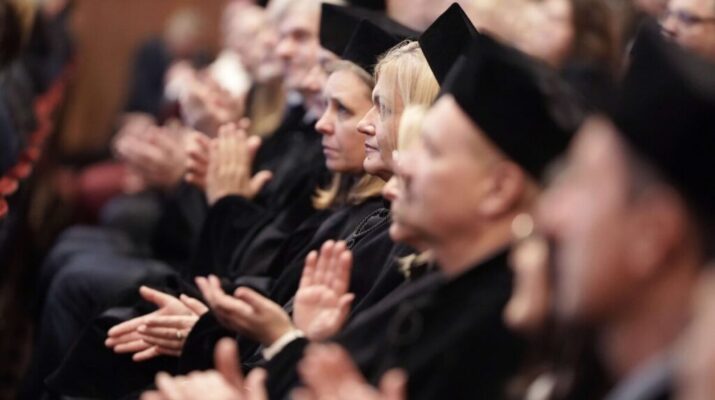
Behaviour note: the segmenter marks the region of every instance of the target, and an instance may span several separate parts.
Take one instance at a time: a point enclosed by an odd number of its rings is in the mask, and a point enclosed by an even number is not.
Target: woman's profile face
[[[316,124],[316,129],[323,135],[322,144],[327,166],[332,172],[353,173],[363,173],[363,164],[365,157],[365,142],[366,136],[359,133],[357,129],[358,124],[372,106],[370,88],[353,72],[344,69],[330,74],[324,88],[325,111]]]
[[[359,124],[357,129],[366,136],[365,143],[365,153],[364,168],[366,172],[378,176],[387,181],[393,174],[394,168],[392,155],[396,148],[396,138],[404,106],[403,100],[399,95],[393,80],[386,73],[379,77],[372,94],[372,107]]]

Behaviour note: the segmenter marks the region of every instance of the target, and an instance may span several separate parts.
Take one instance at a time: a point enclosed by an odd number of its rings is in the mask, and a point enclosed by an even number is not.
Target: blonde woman
[[[359,131],[367,136],[366,143],[366,156],[364,165],[367,172],[381,177],[387,181],[392,175],[393,163],[392,154],[396,147],[400,119],[406,106],[419,104],[428,106],[437,97],[439,86],[431,71],[423,53],[417,42],[405,41],[390,51],[380,60],[375,69],[376,85],[373,91],[373,107],[363,119],[358,127]]]
[[[378,260],[374,253],[390,242],[390,218],[378,212],[371,216],[349,239],[361,239],[348,251],[344,242],[326,242],[319,252],[311,252],[306,259],[299,290],[291,304],[294,309],[292,319],[276,304],[249,289],[242,288],[235,292],[235,298],[225,295],[214,278],[198,282],[205,296],[217,307],[231,307],[234,311],[234,320],[243,324],[239,327],[243,334],[250,333],[265,345],[262,355],[269,360],[269,378],[267,388],[272,398],[283,398],[296,383],[293,376],[300,354],[294,349],[302,349],[307,342],[303,337],[312,340],[324,340],[334,336],[352,319],[358,320],[363,311],[368,312],[404,282],[404,277],[398,270],[401,258],[415,253],[410,246],[392,246],[388,257],[383,257],[381,268],[375,274],[372,263]],[[383,56],[375,68],[377,84],[373,92],[373,107],[360,124],[360,132],[366,135],[366,156],[364,165],[367,172],[388,178],[392,176],[395,163],[393,156],[400,142],[403,149],[412,144],[417,136],[422,115],[437,95],[438,85],[417,42],[404,42]],[[370,276],[370,289],[359,304],[355,300],[355,280]],[[368,341],[372,332],[364,332],[364,336]],[[249,305],[251,312],[245,313],[245,305]],[[395,197],[394,190],[387,196]],[[350,307],[354,302],[355,306],[351,312]]]
[[[323,114],[316,124],[316,129],[322,136],[322,143],[328,169],[334,173],[334,178],[329,187],[317,190],[313,205],[322,212],[304,222],[281,249],[264,278],[277,278],[271,297],[276,300],[288,300],[295,291],[305,255],[329,239],[345,239],[367,215],[381,206],[380,194],[384,183],[381,179],[365,174],[363,169],[364,149],[364,136],[357,132],[357,124],[372,104],[370,98],[373,80],[364,70],[347,61],[340,61],[329,66],[329,76],[324,89],[324,95],[327,106]],[[184,337],[188,336],[199,315],[195,315],[190,319],[171,321],[167,324],[150,316],[139,317],[121,324],[110,330],[107,345],[122,354],[126,349],[133,354],[135,361],[143,361],[161,355],[180,356],[183,352]],[[143,334],[145,346],[126,346],[125,338],[130,336],[140,326],[149,324]],[[214,313],[224,327],[237,332],[245,329],[215,308]],[[181,337],[173,338],[175,343],[167,343],[161,333],[170,328],[182,332]],[[228,139],[233,133],[228,132],[218,140]],[[214,296],[209,296],[205,298],[211,306]],[[200,287],[205,281],[199,280]]]

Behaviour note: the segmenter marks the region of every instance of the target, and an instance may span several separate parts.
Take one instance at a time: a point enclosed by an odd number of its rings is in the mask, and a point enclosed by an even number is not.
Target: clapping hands
[[[199,301],[183,294],[178,298],[147,287],[140,287],[140,294],[146,300],[157,305],[159,309],[147,315],[138,317],[117,325],[109,330],[105,345],[111,348],[117,353],[133,353],[133,360],[137,362],[145,361],[163,355],[180,357],[186,338],[199,317],[209,310]]]

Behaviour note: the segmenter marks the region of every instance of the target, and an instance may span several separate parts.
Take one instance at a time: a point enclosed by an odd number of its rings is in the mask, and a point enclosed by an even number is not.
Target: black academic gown
[[[503,386],[509,377],[516,372],[523,352],[523,343],[507,329],[502,319],[502,312],[511,294],[512,276],[507,264],[507,252],[502,252],[450,281],[442,281],[440,274],[432,274],[402,288],[354,320],[335,340],[349,351],[362,371],[374,385],[389,368],[400,367],[408,373],[408,399],[448,398],[453,399],[497,399],[502,397]],[[271,398],[281,399],[287,397],[290,390],[298,383],[295,367],[308,343],[305,339],[298,339],[290,344],[268,363],[269,379],[267,385]]]
[[[323,223],[311,242],[287,264],[266,295],[275,302],[282,305],[287,312],[292,313],[293,301],[303,269],[305,257],[309,251],[318,249],[326,240],[333,239],[345,240],[353,254],[353,269],[351,275],[350,292],[355,295],[353,311],[351,316],[377,302],[404,282],[404,276],[398,272],[395,263],[397,259],[414,252],[409,246],[394,244],[389,236],[389,210],[382,207],[382,200],[372,199],[369,204],[365,203],[359,206],[353,206],[349,212],[338,212]],[[180,372],[186,372],[199,368],[210,368],[213,364],[210,350],[221,337],[235,335],[221,326],[210,312],[197,322],[186,344],[196,350],[185,352],[180,363]],[[260,344],[239,334],[238,338],[244,369],[248,370],[263,363]],[[238,283],[256,287],[251,280],[241,279]],[[348,217],[348,221],[338,223]],[[234,286],[227,290],[233,290]]]
[[[312,123],[304,119],[304,112],[299,109],[291,109],[286,122],[296,126],[283,126],[263,145],[255,163],[255,170],[270,169],[275,176],[254,201],[250,201],[239,196],[228,196],[218,201],[210,210],[203,229],[192,267],[183,274],[186,278],[214,274],[232,280],[242,276],[254,276],[266,274],[282,246],[297,228],[318,212],[312,207],[312,198],[317,187],[322,187],[329,177],[320,143],[320,135],[315,132]]]
[[[292,240],[288,242],[272,268],[275,279],[268,277],[242,277],[226,290],[231,291],[238,286],[250,286],[256,289],[266,289],[263,293],[279,304],[286,304],[296,292],[307,254],[313,250],[318,250],[327,240],[343,240],[350,236],[358,225],[383,204],[381,198],[372,198],[360,204],[342,207],[335,211],[318,226],[308,243],[297,249],[305,231],[300,229]],[[179,370],[183,372],[213,367],[213,358],[210,350],[221,337],[236,335],[221,326],[210,312],[201,318],[188,337],[184,353],[180,359]],[[247,361],[255,352],[259,345],[248,338],[239,338],[242,358]],[[316,221],[306,221],[308,226]]]
[[[278,133],[281,143],[288,143],[289,154],[264,154],[259,167],[274,163],[274,180],[284,184],[267,187],[256,201],[249,201],[238,196],[230,196],[222,200],[211,208],[202,227],[194,260],[179,273],[165,277],[164,284],[153,285],[169,293],[184,293],[201,298],[193,283],[192,277],[212,273],[231,280],[249,273],[266,270],[282,246],[301,223],[316,213],[312,205],[312,197],[316,188],[323,182],[326,172],[318,135],[314,130],[310,121],[300,118],[298,125],[284,126]],[[141,300],[133,287],[116,306],[97,316],[84,331],[62,364],[48,380],[48,387],[59,393],[77,395],[99,393],[103,397],[116,397],[125,394],[126,390],[111,373],[103,374],[97,366],[109,366],[110,370],[117,370],[122,363],[131,363],[129,358],[116,356],[105,351],[102,344],[108,328],[123,321],[151,311],[152,307]],[[96,373],[99,377],[93,383],[75,378]],[[142,381],[143,376],[133,376],[126,381]],[[243,260],[250,256],[255,264]],[[277,145],[273,148],[286,148]]]

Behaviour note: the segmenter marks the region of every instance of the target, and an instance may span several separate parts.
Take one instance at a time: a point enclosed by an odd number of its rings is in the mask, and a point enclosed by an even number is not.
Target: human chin
[[[326,167],[332,172],[338,173],[343,172],[342,169],[342,164],[339,159],[330,157],[326,152]]]
[[[368,152],[363,162],[364,171],[371,175],[376,175],[378,176],[385,173],[387,171],[389,171],[387,167],[383,162],[378,153]]]
[[[576,322],[580,319],[582,298],[581,287],[577,282],[580,272],[576,270],[583,266],[571,264],[562,250],[557,250],[554,259],[554,271],[555,309],[557,317],[561,320],[567,322]]]

